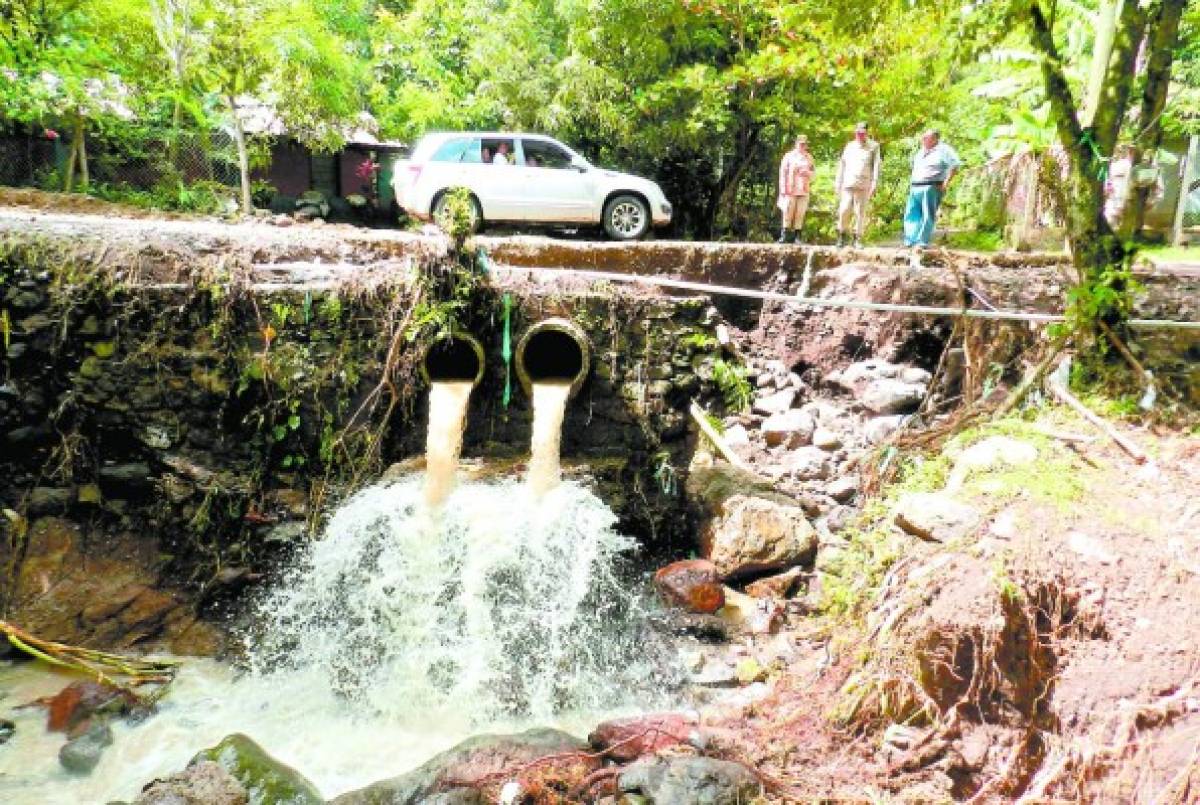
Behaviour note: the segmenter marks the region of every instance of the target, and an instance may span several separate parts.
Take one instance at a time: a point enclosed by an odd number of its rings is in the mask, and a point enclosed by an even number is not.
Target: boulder
[[[807,443],[813,432],[814,427],[813,420],[799,409],[792,409],[770,416],[762,423],[761,430],[767,445],[773,447],[782,445],[789,448],[795,448]]]
[[[76,774],[89,774],[98,763],[105,749],[113,743],[113,736],[110,726],[100,721],[96,721],[80,735],[69,741],[61,747],[59,754],[60,764],[69,771]]]
[[[701,535],[701,554],[715,565],[723,578],[731,579],[797,565],[811,560],[817,546],[816,533],[800,506],[752,496],[736,495],[725,501],[722,516],[709,523]]]
[[[906,367],[879,360],[872,359],[858,362],[838,372],[834,372],[827,376],[827,381],[846,389],[866,408],[879,414],[908,412],[915,409],[927,392],[929,373],[912,367]]]
[[[867,385],[857,396],[860,403],[869,410],[879,414],[907,413],[916,410],[926,393],[925,385],[906,383],[898,379],[880,378]]]
[[[533,761],[553,755],[562,757],[536,766],[539,779],[544,780],[549,776],[571,788],[601,766],[600,760],[589,756],[589,745],[559,730],[539,728],[512,735],[482,735],[473,737],[438,755],[411,772],[332,799],[333,805],[422,805],[434,794],[453,788],[475,788],[483,782],[502,782],[506,773],[513,772]]]
[[[921,539],[944,543],[965,536],[977,529],[982,522],[982,514],[971,506],[957,500],[945,493],[911,493],[903,496],[895,506],[895,522],[904,531]]]
[[[660,595],[667,604],[679,607],[689,612],[703,614],[713,614],[724,605],[724,595],[717,567],[711,562],[701,559],[677,561],[660,569],[655,573],[654,584]]]
[[[260,746],[247,736],[235,733],[228,736],[215,746],[198,753],[189,765],[210,761],[218,765],[232,776],[246,792],[249,805],[323,805],[324,799],[315,787],[297,771],[271,757]]]
[[[190,766],[182,772],[167,777],[154,780],[143,789],[132,805],[249,805],[248,793],[231,774],[219,765],[211,761],[201,761]]]
[[[761,794],[762,786],[756,775],[749,769],[737,763],[702,757],[656,757],[640,760],[626,768],[617,779],[620,792],[643,795],[654,805],[741,805]]]
[[[769,416],[782,413],[791,409],[797,395],[795,390],[788,388],[763,397],[758,398],[753,402],[752,411],[765,416]]]
[[[698,727],[699,719],[696,714],[674,713],[657,713],[610,720],[602,723],[589,735],[588,740],[594,750],[605,752],[606,758],[622,763],[630,762],[646,754],[654,753],[671,746],[689,743]]]
[[[788,598],[796,591],[805,575],[801,568],[795,567],[783,573],[765,577],[748,584],[745,589],[747,594],[755,598],[774,598],[783,599]]]

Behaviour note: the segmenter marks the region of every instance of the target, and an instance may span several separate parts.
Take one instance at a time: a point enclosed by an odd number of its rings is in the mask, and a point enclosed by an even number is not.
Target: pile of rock
[[[749,413],[727,418],[725,437],[730,446],[758,472],[778,483],[780,489],[800,499],[820,530],[838,531],[848,519],[846,505],[854,502],[860,483],[852,468],[860,451],[883,441],[898,429],[907,415],[916,410],[927,393],[931,375],[923,369],[873,359],[861,361],[825,376],[815,389],[777,360],[765,361],[755,375],[757,394]]]

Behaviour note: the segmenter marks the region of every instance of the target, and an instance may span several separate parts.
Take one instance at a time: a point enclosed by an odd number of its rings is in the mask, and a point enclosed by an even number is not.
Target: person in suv
[[[556,139],[536,134],[487,132],[429,133],[418,142],[410,158],[397,164],[393,181],[397,203],[406,213],[422,220],[443,220],[450,192],[463,187],[470,195],[475,229],[491,223],[518,223],[567,228],[600,225],[611,239],[632,240],[644,237],[656,227],[664,227],[671,222],[672,206],[657,184],[645,178],[594,167],[587,160]],[[496,170],[502,159],[512,169]]]

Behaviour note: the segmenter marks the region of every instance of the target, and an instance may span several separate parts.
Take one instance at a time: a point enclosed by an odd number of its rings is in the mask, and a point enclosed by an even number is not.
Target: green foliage
[[[456,188],[447,192],[440,215],[437,222],[450,236],[456,245],[456,249],[461,250],[465,240],[472,232],[476,223],[473,200],[470,191],[464,188]]]
[[[728,409],[735,412],[740,412],[748,409],[753,401],[753,388],[748,379],[749,370],[744,366],[726,361],[722,358],[717,358],[713,364],[713,378]]]

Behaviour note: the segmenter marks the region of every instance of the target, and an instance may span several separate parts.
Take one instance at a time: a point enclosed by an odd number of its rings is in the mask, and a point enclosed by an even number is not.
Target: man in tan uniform
[[[784,244],[793,241],[800,242],[802,230],[808,206],[811,180],[814,170],[814,162],[808,151],[806,135],[798,135],[795,141],[794,148],[786,154],[780,164],[777,205],[782,213],[782,230],[778,243]]]
[[[861,239],[865,227],[867,205],[878,184],[881,163],[878,143],[868,137],[868,123],[860,122],[856,125],[854,137],[845,147],[838,164],[835,182],[835,190],[838,196],[837,243],[839,247],[845,245],[847,234],[850,230],[851,215],[854,219],[853,242],[856,247],[862,246]]]

